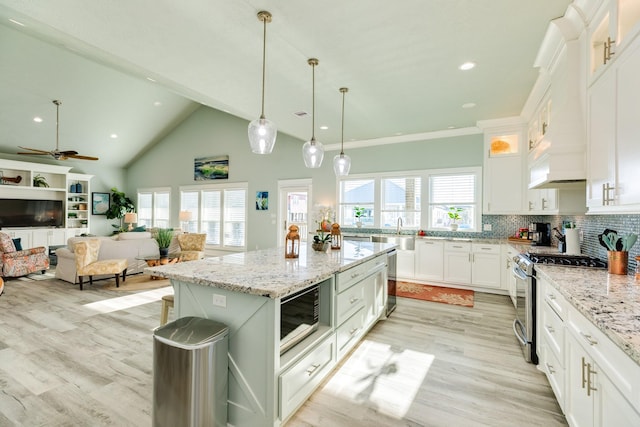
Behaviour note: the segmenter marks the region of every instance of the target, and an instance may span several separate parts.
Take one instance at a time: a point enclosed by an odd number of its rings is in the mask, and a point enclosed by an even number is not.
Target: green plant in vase
[[[354,216],[356,219],[356,225],[359,229],[362,225],[362,223],[360,219],[364,214],[365,212],[365,208],[363,207],[354,206],[353,210],[354,214]]]
[[[173,229],[165,228],[158,228],[154,236],[154,237],[158,244],[160,251],[160,256],[164,257],[168,256],[168,249],[171,243],[173,236]]]
[[[124,215],[128,212],[135,212],[135,207],[131,199],[126,196],[124,192],[120,192],[115,186],[111,190],[111,201],[110,206],[106,214],[107,219],[119,219],[121,224],[111,224],[117,230],[113,233],[117,233],[125,231],[123,223]]]
[[[450,226],[452,231],[457,231],[458,227],[457,221],[461,219],[460,213],[463,212],[463,209],[458,207],[452,207],[454,206],[450,207],[447,213],[448,217],[452,220]]]
[[[35,187],[44,188],[48,188],[50,187],[46,180],[46,178],[39,174],[38,174],[33,177],[33,186]]]

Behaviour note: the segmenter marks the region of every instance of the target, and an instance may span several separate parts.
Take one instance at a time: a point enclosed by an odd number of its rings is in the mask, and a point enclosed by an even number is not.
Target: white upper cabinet
[[[524,189],[523,174],[522,147],[524,143],[525,124],[519,119],[515,125],[505,126],[493,126],[488,121],[481,124],[484,130],[484,146],[485,150],[483,174],[483,214],[519,214],[522,210]]]

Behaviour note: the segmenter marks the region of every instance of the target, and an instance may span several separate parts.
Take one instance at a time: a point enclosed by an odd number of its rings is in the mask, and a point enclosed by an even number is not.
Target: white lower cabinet
[[[444,254],[443,250],[444,246],[444,241],[434,240],[418,239],[415,244],[415,255],[416,259],[415,264],[415,278],[422,280],[427,280],[442,281],[443,279],[444,268],[443,261]]]
[[[315,348],[297,363],[279,376],[280,405],[281,419],[285,419],[305,401],[309,395],[331,371],[335,365],[335,341],[332,335]]]
[[[396,274],[399,279],[411,279],[416,276],[415,265],[415,261],[416,255],[414,250],[397,250],[397,259]]]
[[[545,373],[560,405],[564,411],[570,427],[623,427],[640,426],[640,367],[607,337],[592,323],[567,302],[557,289],[544,280],[538,279],[539,300],[543,306],[537,324],[540,339],[539,344],[540,367]]]
[[[471,248],[471,255],[472,269],[471,273],[472,285],[489,288],[501,288],[501,249],[499,244],[490,244],[472,243]]]
[[[445,242],[444,247],[444,281],[461,284],[471,284],[471,242]]]

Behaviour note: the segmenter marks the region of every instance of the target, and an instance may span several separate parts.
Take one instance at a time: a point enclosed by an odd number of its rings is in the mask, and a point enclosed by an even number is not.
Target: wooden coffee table
[[[160,255],[140,256],[135,259],[146,261],[147,265],[150,267],[173,264],[180,262],[180,254],[176,253],[172,254],[171,253],[166,257],[160,257]],[[153,280],[160,279],[164,279],[161,277],[152,275],[151,278]]]

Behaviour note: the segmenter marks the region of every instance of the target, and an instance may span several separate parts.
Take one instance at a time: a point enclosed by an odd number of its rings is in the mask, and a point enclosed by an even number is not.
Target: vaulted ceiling
[[[55,107],[51,101],[60,98],[60,148],[100,157],[103,164],[123,167],[134,157],[149,148],[202,103],[250,121],[260,115],[261,72],[263,27],[256,15],[259,10],[270,10],[274,19],[267,27],[266,116],[277,124],[280,131],[306,141],[311,135],[311,69],[306,59],[316,56],[316,138],[326,144],[340,143],[341,86],[350,87],[346,99],[345,147],[351,142],[384,138],[412,138],[416,135],[474,127],[478,121],[519,115],[539,72],[532,66],[550,20],[563,15],[571,0],[516,1],[512,0],[358,0],[296,1],[238,0],[140,1],[120,0],[100,1],[0,0],[0,153],[16,153],[18,145],[46,150],[55,148]],[[477,63],[473,70],[462,71],[457,68],[466,61]],[[44,120],[35,124],[35,115]],[[301,118],[296,112],[308,112]]]

